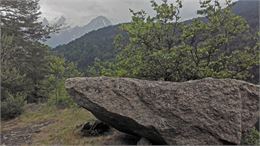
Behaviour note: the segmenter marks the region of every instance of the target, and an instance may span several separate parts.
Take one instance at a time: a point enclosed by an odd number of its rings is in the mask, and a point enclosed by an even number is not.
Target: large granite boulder
[[[147,139],[154,144],[212,144],[239,144],[241,140],[242,134],[246,132],[253,127],[257,121],[259,114],[259,86],[242,81],[229,79],[214,79],[210,78],[179,83],[159,81],[152,81],[124,78],[95,77],[97,78],[71,78],[66,81],[66,87],[69,93],[76,102],[76,103],[94,114],[100,120],[120,131]]]

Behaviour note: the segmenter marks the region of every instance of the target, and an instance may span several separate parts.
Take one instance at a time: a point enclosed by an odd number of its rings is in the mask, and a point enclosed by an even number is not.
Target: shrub
[[[8,120],[14,118],[18,116],[23,112],[23,108],[25,99],[25,96],[21,94],[15,94],[17,95],[12,96],[14,95],[9,95],[5,100],[1,102],[1,119],[4,120]]]
[[[58,96],[56,99],[56,96],[51,96],[51,98],[49,98],[48,103],[49,106],[55,106],[59,108],[67,108],[76,106],[76,105],[72,99],[67,95],[60,95],[62,96]]]
[[[253,129],[249,131],[249,133],[242,138],[242,140],[241,144],[244,145],[260,145],[260,134],[254,127]]]

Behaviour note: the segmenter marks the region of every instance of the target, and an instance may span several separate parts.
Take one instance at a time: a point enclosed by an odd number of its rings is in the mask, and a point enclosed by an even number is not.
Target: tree
[[[52,91],[54,91],[55,97],[55,103],[57,103],[59,97],[62,98],[66,97],[67,95],[64,84],[65,83],[65,79],[72,77],[78,77],[83,75],[77,70],[77,69],[75,64],[68,62],[67,62],[62,58],[55,56],[51,55],[53,56],[50,56],[50,65],[49,63],[51,74],[48,79],[49,84]]]
[[[27,102],[31,102],[33,103],[47,100],[49,92],[48,89],[48,84],[46,81],[51,73],[51,71],[49,65],[51,62],[51,60],[49,60],[49,56],[51,55],[49,51],[49,48],[37,42],[36,42],[32,44],[31,43],[29,48],[27,49],[29,50],[27,54],[22,62],[24,63],[23,71],[26,75],[26,77],[29,81],[28,82],[28,87],[30,87],[30,93],[29,93],[27,98]]]
[[[163,1],[163,3],[159,5],[154,1],[151,2],[153,8],[157,15],[153,17],[147,15],[143,10],[136,12],[130,10],[132,14],[132,22],[128,24],[123,25],[122,28],[124,30],[128,33],[129,37],[129,41],[128,45],[124,46],[119,45],[122,49],[117,57],[115,65],[111,64],[110,65],[106,64],[106,66],[112,67],[113,69],[106,68],[105,66],[100,69],[103,71],[98,71],[104,75],[109,75],[134,77],[150,79],[157,79],[162,78],[167,80],[168,76],[167,72],[169,66],[153,58],[157,55],[164,51],[167,55],[171,50],[172,48],[180,44],[180,34],[183,24],[179,22],[181,17],[179,16],[182,5],[181,1],[176,1],[176,3],[168,4],[167,1]],[[114,72],[106,72],[110,70]]]
[[[22,107],[24,103],[24,92],[25,88],[24,83],[25,82],[24,75],[21,74],[16,68],[12,66],[13,62],[11,54],[6,52],[12,52],[14,56],[14,58],[17,52],[11,48],[9,48],[13,42],[13,38],[9,36],[3,35],[2,34],[1,41],[1,52],[1,116],[2,120],[7,120],[21,114],[22,110]],[[5,58],[6,58],[10,59],[9,60],[8,62]],[[6,50],[9,49],[8,51]]]
[[[97,71],[101,75],[117,76],[141,78],[154,80],[177,81],[182,81],[205,78],[205,77],[226,78],[233,78],[246,80],[252,77],[250,70],[253,66],[259,64],[258,60],[259,54],[259,47],[255,47],[256,43],[254,36],[250,33],[248,24],[244,19],[234,14],[231,9],[232,4],[230,0],[226,0],[226,5],[222,8],[218,0],[205,0],[200,2],[201,8],[197,13],[204,17],[193,20],[190,25],[179,21],[180,19],[179,13],[182,6],[182,2],[178,0],[173,4],[169,4],[164,0],[162,4],[158,4],[152,0],[152,6],[156,13],[154,17],[149,16],[143,11],[136,12],[130,11],[133,15],[131,23],[123,25],[123,29],[129,34],[129,41],[128,45],[121,47],[121,51],[114,62],[96,62],[96,66],[92,67],[93,72]]]
[[[22,91],[28,95],[28,99],[34,98],[38,98],[41,93],[38,92],[44,87],[40,85],[46,77],[48,68],[47,67],[48,62],[46,58],[49,54],[46,46],[40,44],[40,41],[43,41],[48,38],[50,33],[56,31],[56,27],[43,26],[39,19],[41,13],[39,10],[38,0],[2,0],[0,8],[1,18],[1,36],[7,39],[1,40],[2,45],[1,54],[2,72],[1,77],[8,79],[14,78],[9,72],[12,70],[13,74],[19,75],[22,84],[15,83],[10,80],[5,80],[3,85],[1,89],[14,93],[18,91]]]

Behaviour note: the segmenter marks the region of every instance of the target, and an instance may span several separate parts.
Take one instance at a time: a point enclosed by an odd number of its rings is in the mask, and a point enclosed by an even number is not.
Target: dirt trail
[[[22,127],[18,127],[13,124],[16,122],[12,122],[8,123],[8,127],[12,127],[11,128],[10,130],[5,130],[1,131],[0,135],[1,139],[0,144],[3,145],[28,145],[32,144],[32,135],[37,133],[41,132],[41,129],[55,122],[52,120],[48,120],[46,121],[39,122],[35,123],[30,124],[32,125]],[[4,128],[6,127],[1,127]]]

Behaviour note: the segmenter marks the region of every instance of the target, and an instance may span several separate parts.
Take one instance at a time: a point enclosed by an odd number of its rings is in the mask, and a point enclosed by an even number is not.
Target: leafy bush
[[[249,134],[244,136],[242,139],[242,140],[241,144],[244,145],[260,145],[260,133],[254,128],[251,130],[250,130]]]
[[[11,95],[7,96],[9,97],[5,99],[5,100],[1,102],[1,116],[2,120],[8,120],[14,118],[18,116],[23,112],[23,108],[25,99],[25,96],[21,94],[16,94],[15,96]]]

